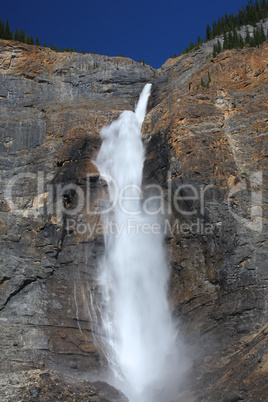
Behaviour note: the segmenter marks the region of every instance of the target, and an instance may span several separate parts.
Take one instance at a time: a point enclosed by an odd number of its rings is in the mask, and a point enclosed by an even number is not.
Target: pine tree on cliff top
[[[209,41],[212,37],[211,29],[209,24],[207,24],[206,33],[206,41]]]
[[[3,37],[4,31],[2,23],[2,21],[0,18],[0,36],[1,40]]]
[[[4,39],[11,40],[12,38],[12,32],[9,27],[9,23],[7,19],[6,22],[4,35]]]
[[[19,39],[19,33],[17,28],[13,36],[13,39],[16,41],[20,40]]]
[[[19,41],[23,42],[24,44],[25,42],[25,32],[22,28],[19,34]]]
[[[28,44],[32,44],[30,42],[30,38],[26,33],[25,38],[25,43]]]

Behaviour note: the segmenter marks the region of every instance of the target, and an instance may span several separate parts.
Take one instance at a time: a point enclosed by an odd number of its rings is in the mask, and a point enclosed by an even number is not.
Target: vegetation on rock
[[[218,21],[213,21],[211,26],[207,23],[206,32],[206,37],[205,42],[214,39],[220,35],[224,35],[224,42],[222,46],[219,40],[213,47],[213,55],[214,57],[223,50],[235,48],[242,48],[248,45],[253,47],[258,46],[267,39],[267,33],[265,34],[263,26],[257,27],[256,24],[268,17],[268,1],[264,0],[256,0],[254,4],[251,0],[246,5],[239,9],[237,14],[233,13],[229,15],[226,12],[224,17],[218,17]],[[198,50],[203,42],[198,35],[197,41],[195,44],[191,41],[189,46],[183,49],[182,55],[193,50]],[[241,27],[247,25],[252,25],[254,28],[253,35],[247,34],[245,38],[237,32]]]
[[[19,30],[17,28],[14,33],[12,31],[9,26],[9,22],[8,20],[4,21],[0,19],[0,39],[12,40],[19,41],[26,44],[40,46],[38,35],[36,35],[36,39],[34,40],[33,36],[28,36],[30,35],[26,34],[24,29]],[[56,44],[50,44],[50,49],[55,51],[70,52],[77,52],[76,48],[73,49],[67,47],[59,49]],[[45,41],[43,47],[47,47],[47,45]],[[84,53],[84,51],[83,51],[79,53]]]

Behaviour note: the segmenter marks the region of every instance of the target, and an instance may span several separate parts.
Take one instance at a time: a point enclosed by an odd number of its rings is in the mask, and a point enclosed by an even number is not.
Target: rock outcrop
[[[91,322],[94,318],[89,307],[90,290],[95,287],[95,276],[99,257],[103,251],[103,237],[99,225],[99,206],[105,189],[93,162],[100,145],[99,133],[102,127],[116,118],[121,111],[133,108],[145,82],[154,83],[149,108],[143,128],[146,151],[144,183],[159,184],[164,191],[168,227],[166,239],[171,275],[169,298],[174,317],[178,318],[191,355],[195,359],[187,387],[177,400],[264,400],[266,392],[267,358],[266,346],[267,324],[267,141],[268,43],[254,49],[225,51],[215,58],[209,57],[206,48],[170,60],[159,70],[119,57],[57,53],[48,49],[0,40],[0,77],[1,191],[0,214],[1,265],[0,280],[1,370],[3,374],[1,383],[15,375],[16,379],[3,387],[3,400],[11,400],[12,390],[22,399],[23,392],[37,392],[44,401],[42,375],[65,377],[53,382],[68,381],[69,377],[91,381],[105,378],[105,360],[95,345]],[[28,389],[19,389],[24,373],[29,373]],[[115,400],[114,391],[108,389],[104,400]],[[104,392],[99,384],[96,392]]]
[[[267,219],[267,93],[268,87],[267,44],[255,50],[227,51],[214,58],[203,59],[201,51],[177,60],[169,60],[163,68],[164,76],[159,77],[154,86],[158,102],[149,112],[144,129],[147,143],[146,180],[157,183],[171,193],[172,205],[171,232],[166,240],[171,251],[171,270],[170,301],[175,315],[181,318],[183,329],[187,335],[192,334],[191,343],[196,367],[201,367],[203,375],[196,388],[200,392],[200,400],[235,400],[227,396],[236,393],[246,400],[264,400],[267,392],[264,379],[267,374],[267,366],[256,362],[266,360],[265,343],[267,316]],[[254,344],[260,341],[259,352],[251,352],[247,339],[250,333]],[[208,88],[202,86],[201,81],[207,84]],[[227,368],[236,372],[226,373]],[[250,375],[245,373],[245,367],[249,370]],[[260,377],[256,382],[256,372]]]

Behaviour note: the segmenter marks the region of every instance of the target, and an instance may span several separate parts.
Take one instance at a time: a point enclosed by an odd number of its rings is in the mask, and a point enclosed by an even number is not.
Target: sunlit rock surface
[[[0,95],[1,173],[0,230],[1,248],[0,299],[1,351],[0,355],[2,400],[9,400],[23,381],[24,372],[28,373],[34,387],[37,375],[53,370],[65,376],[63,382],[71,378],[85,381],[105,380],[106,363],[100,351],[94,346],[87,303],[94,280],[99,257],[103,251],[103,237],[100,230],[93,235],[86,228],[97,227],[99,206],[106,190],[93,163],[100,146],[99,131],[125,110],[133,109],[145,82],[152,82],[152,94],[143,128],[146,151],[144,183],[159,183],[165,191],[165,201],[173,200],[169,217],[172,230],[166,236],[171,276],[169,298],[172,312],[180,321],[181,330],[188,345],[194,363],[186,388],[176,400],[265,400],[267,369],[267,251],[267,140],[268,44],[252,49],[226,51],[213,59],[209,57],[207,48],[170,60],[159,70],[122,58],[110,58],[106,56],[56,53],[48,49],[0,40]],[[90,205],[77,205],[78,197],[73,189],[65,186],[72,182],[84,192],[90,188]],[[181,195],[195,198],[174,203],[174,199]],[[66,209],[68,215],[59,213],[60,204]],[[14,183],[12,194],[7,193],[12,179]],[[209,88],[201,86],[201,78],[206,85],[210,79]],[[87,208],[96,212],[89,216]]]

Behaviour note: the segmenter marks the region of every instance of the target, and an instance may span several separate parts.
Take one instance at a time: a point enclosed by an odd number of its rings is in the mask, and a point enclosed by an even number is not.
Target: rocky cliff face
[[[192,397],[207,400],[234,400],[236,394],[247,400],[261,399],[265,393],[264,378],[268,370],[263,363],[267,316],[267,142],[267,43],[257,50],[228,51],[214,59],[202,57],[202,51],[174,61],[170,59],[163,68],[164,76],[156,80],[155,91],[158,102],[150,111],[144,129],[148,146],[146,166],[147,180],[161,183],[168,193],[170,188],[173,199],[172,216],[172,231],[167,239],[171,255],[171,273],[170,300],[175,315],[181,317],[186,335],[191,334],[191,342],[194,347],[194,356],[204,362],[202,370],[203,375],[196,386],[199,394]],[[244,339],[248,347],[247,334],[251,334],[253,344],[257,344],[258,351],[252,346],[245,348]],[[210,81],[209,88],[202,87],[201,80],[206,84]],[[225,373],[227,366],[234,372]]]
[[[55,381],[47,371],[54,370],[70,384],[70,377],[92,381],[104,378],[106,363],[93,341],[92,323],[94,319],[89,308],[90,290],[95,287],[95,275],[99,257],[103,251],[102,233],[98,230],[99,208],[105,189],[92,162],[100,146],[99,133],[102,127],[113,120],[125,109],[132,109],[144,84],[152,81],[153,89],[143,130],[146,149],[145,184],[160,184],[164,191],[167,247],[171,273],[169,299],[174,316],[178,318],[191,355],[195,359],[185,391],[176,400],[262,400],[266,393],[267,357],[265,353],[267,329],[267,194],[267,116],[268,43],[256,49],[226,51],[214,59],[209,57],[207,48],[170,60],[159,71],[127,59],[94,55],[62,54],[46,49],[0,40],[0,69],[1,197],[0,222],[1,256],[0,288],[1,362],[2,378],[3,400],[21,397],[55,399]],[[99,392],[110,400],[124,398],[101,385],[92,385],[96,396]],[[44,375],[50,376],[51,388],[44,390]]]

